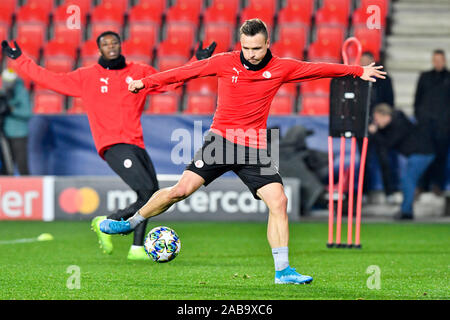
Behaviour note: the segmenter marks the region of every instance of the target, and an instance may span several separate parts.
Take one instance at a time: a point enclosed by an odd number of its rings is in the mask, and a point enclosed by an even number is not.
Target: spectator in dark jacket
[[[373,119],[373,123],[369,125],[369,131],[371,135],[371,139],[388,149],[393,149],[407,158],[407,165],[405,170],[401,174],[401,186],[403,194],[403,201],[401,207],[401,212],[398,216],[399,219],[413,219],[413,205],[415,189],[419,180],[434,158],[434,151],[429,134],[424,126],[413,124],[405,115],[402,111],[398,110],[394,111],[391,107],[385,104],[381,104],[374,107]]]
[[[432,164],[425,174],[422,185],[425,190],[431,187],[436,193],[440,193],[445,186],[446,176],[446,171],[450,141],[450,73],[446,67],[445,51],[441,50],[434,50],[432,58],[433,69],[420,75],[415,96],[414,111],[417,121],[429,131],[435,151],[435,158]]]
[[[365,194],[369,191],[369,187],[371,183],[369,172],[372,170],[371,165],[373,163],[372,159],[377,159],[380,166],[380,169],[385,192],[388,202],[393,201],[393,194],[396,190],[393,177],[390,173],[391,156],[388,150],[383,146],[378,145],[375,141],[370,140],[369,142],[367,154],[368,162],[365,168],[365,176],[363,189]],[[377,79],[377,82],[372,83],[371,98],[369,106],[369,117],[372,117],[373,110],[375,106],[382,103],[386,103],[393,108],[394,104],[394,93],[391,79],[387,74],[386,79]],[[376,61],[374,55],[368,51],[362,53],[360,61],[360,65],[368,65]],[[359,150],[362,150],[362,145],[363,139],[358,139],[358,146]]]

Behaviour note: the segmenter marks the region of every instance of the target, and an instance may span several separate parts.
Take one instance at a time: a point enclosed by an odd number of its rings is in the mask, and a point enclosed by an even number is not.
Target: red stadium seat
[[[205,46],[210,44],[214,40],[217,44],[217,46],[214,53],[217,53],[229,51],[231,48],[233,38],[234,28],[230,25],[226,23],[209,23],[204,25],[204,35],[203,42]]]
[[[328,115],[329,113],[329,97],[327,96],[306,96],[302,98],[300,113],[302,115]]]
[[[239,0],[214,0],[211,5],[211,6],[206,9],[203,15],[203,23],[216,23],[221,22],[230,24],[235,27],[237,14],[239,10]]]
[[[81,98],[77,97],[75,97],[71,99],[71,105],[67,111],[67,114],[82,114],[86,113],[86,109]]]
[[[71,71],[74,69],[75,61],[75,60],[69,57],[65,56],[44,56],[44,61],[43,63],[45,68],[51,71],[59,73],[66,73]]]
[[[140,22],[137,21],[129,23],[129,32],[128,39],[139,39],[144,42],[148,43],[148,45],[152,47],[158,43],[159,33],[159,25],[152,22]]]
[[[171,69],[184,65],[188,60],[187,58],[180,56],[159,56],[158,59],[158,68],[157,68],[160,72],[163,71]]]
[[[163,14],[162,8],[160,9],[152,7],[149,3],[142,5],[137,5],[132,8],[129,13],[128,19],[130,24],[138,22],[141,23],[148,23],[152,22],[158,26],[161,24],[162,16],[162,12]]]
[[[277,10],[277,2],[279,1],[273,0],[248,0],[247,2],[248,6],[250,6],[254,8],[263,8],[273,14],[274,16]]]
[[[265,22],[267,26],[269,33],[272,31],[274,23],[273,18],[274,20],[274,13],[260,5],[256,6],[252,6],[250,5],[241,11],[240,25],[241,24],[243,23],[247,20],[251,19],[258,18]]]
[[[49,13],[44,10],[45,9],[40,8],[36,2],[29,5],[25,5],[19,8],[18,13],[17,11],[16,22],[18,23],[22,23],[39,22],[45,25],[47,25],[49,21]]]
[[[55,114],[62,113],[64,106],[64,96],[60,94],[47,90],[43,89],[35,90],[34,97],[34,103],[33,112],[37,114]]]
[[[18,0],[3,0],[1,1],[0,2],[0,23],[3,22],[9,25],[11,22],[13,13],[15,13],[17,9],[18,5]]]
[[[92,10],[91,17],[91,21],[94,22],[102,22],[106,21],[111,22],[115,22],[121,25],[123,24],[124,20],[124,12],[118,8],[114,6],[109,2],[106,2],[108,3],[98,5]]]
[[[191,43],[188,47],[186,44],[180,43],[178,38],[174,38],[176,39],[168,39],[164,41],[163,41],[159,44],[157,49],[157,53],[159,57],[178,56],[182,57],[187,60],[190,57],[191,53],[192,44]]]
[[[302,82],[301,85],[301,92],[302,96],[311,95],[322,95],[326,96],[329,95],[331,78],[322,78],[324,79],[319,79],[310,81]]]
[[[328,39],[334,43],[335,43],[335,45],[340,47],[343,43],[345,38],[345,31],[344,29],[340,27],[326,26],[318,26],[316,29],[316,38],[319,39]]]
[[[187,95],[187,105],[184,111],[185,114],[210,114],[214,113],[216,105],[216,95],[210,94],[200,94],[192,93]]]
[[[40,8],[45,12],[48,14],[49,14],[53,11],[54,7],[54,0],[27,0],[26,5],[29,6],[35,6]]]
[[[199,23],[199,18],[201,11],[203,7],[203,0],[177,0],[174,6],[170,7],[167,12],[166,17],[166,22],[191,22],[197,27]]]
[[[287,0],[287,4],[278,14],[278,23],[300,23],[304,24],[309,27],[311,24],[311,19],[313,12],[314,0]]]
[[[89,14],[92,8],[92,5],[93,1],[89,0],[66,0],[60,5],[66,7],[70,5],[75,5],[79,7],[81,16],[87,17],[85,16],[88,14]]]
[[[324,0],[321,8],[317,10],[315,18],[317,26],[322,25],[332,25],[346,27],[348,26],[348,19],[350,11],[350,0]]]
[[[153,47],[153,43],[144,41],[142,38],[129,38],[131,39],[125,40],[122,44],[122,50],[125,56],[132,55],[145,55],[150,57],[152,53]]]
[[[102,0],[100,4],[108,7],[110,6],[116,10],[118,10],[124,13],[128,10],[128,4],[129,0]]]
[[[158,114],[170,114],[177,113],[179,109],[180,95],[176,93],[171,92],[167,92],[163,94],[149,95],[149,108],[145,110],[145,113]]]
[[[168,0],[138,0],[135,6],[135,7],[139,7],[143,9],[144,10],[152,10],[158,14],[160,14],[160,15],[166,11],[167,5]]]
[[[8,25],[4,24],[0,22],[0,39],[9,39],[9,30]]]
[[[46,38],[46,31],[49,17],[48,13],[39,7],[34,3],[30,5],[25,5],[20,8],[17,13],[16,19],[17,31],[16,39],[20,42],[24,43],[25,42],[34,48],[41,47],[44,42]]]
[[[80,66],[83,67],[87,67],[97,63],[99,58],[99,50],[95,40],[88,40],[82,44],[80,52]]]
[[[172,23],[167,23],[166,28],[166,39],[171,39],[180,45],[191,46],[195,39],[196,32],[196,28],[194,24],[183,22],[170,22]]]
[[[344,38],[344,32],[342,28],[338,26],[332,27],[328,27],[322,26],[317,28],[317,38],[316,42],[310,45],[308,51],[308,59],[311,61],[338,62],[341,60],[341,49]]]
[[[75,59],[77,53],[75,48],[68,45],[65,38],[57,38],[59,39],[52,40],[48,42],[45,46],[44,51],[44,55],[47,56],[62,56],[60,55],[71,57],[69,58]]]
[[[303,51],[306,45],[307,41],[307,34],[308,30],[303,24],[295,23],[289,23],[285,24],[278,24],[278,39],[284,43],[289,45],[289,43],[293,46],[297,47],[297,49]]]
[[[147,42],[143,42],[142,38],[132,38],[128,40],[125,40],[122,44],[122,52],[128,61],[138,62],[148,64],[150,63],[152,58],[153,44]]]
[[[189,80],[186,84],[186,91],[187,93],[191,93],[212,94],[210,93],[216,94],[217,92],[218,81],[217,77],[203,77],[205,78],[200,78]]]
[[[95,40],[88,40],[83,43],[81,47],[81,51],[80,53],[81,57],[87,57],[94,56],[98,57],[99,55],[99,50],[97,44]]]
[[[365,26],[358,26],[354,28],[354,35],[361,43],[362,47],[362,51],[369,51],[373,54],[376,61],[379,61],[380,55],[380,51],[382,47],[382,31],[379,29],[369,29]]]
[[[272,101],[272,102],[269,113],[271,115],[288,115],[292,114],[293,106],[296,98],[291,95],[277,93]]]
[[[80,61],[80,66],[83,67],[88,67],[97,64],[98,62],[99,57],[91,56],[87,56],[89,57],[82,57]]]
[[[285,57],[298,59],[302,61],[304,57],[303,50],[300,46],[297,46],[292,43],[290,39],[283,39],[272,44],[270,48],[273,54],[280,57]]]
[[[361,6],[354,11],[352,15],[352,22],[353,26],[358,26],[367,25],[367,22],[377,28],[377,25],[384,29],[386,25],[386,18],[388,14],[389,10],[389,0],[361,0]],[[370,7],[372,6],[377,6],[374,8]],[[375,14],[379,12],[379,16]],[[379,17],[379,21],[377,18]]]
[[[83,28],[79,29],[71,29],[67,28],[66,24],[61,22],[57,22],[56,24],[55,22],[53,29],[54,33],[53,38],[54,39],[58,41],[63,38],[66,45],[72,48],[76,48],[80,46],[82,39],[83,32]]]
[[[68,11],[70,5],[78,5],[71,2],[67,3],[62,5],[55,9],[54,13],[53,14],[53,23],[58,24],[63,24],[68,29],[66,25],[68,18],[73,17],[75,18],[75,11],[71,10]],[[85,26],[86,22],[86,16],[88,11],[86,10],[82,10],[80,6],[80,15],[76,17],[78,18],[79,16],[80,22],[80,26]],[[75,21],[70,21],[73,22]]]
[[[112,31],[118,33],[120,36],[122,30],[121,25],[115,22],[111,21],[106,21],[104,22],[100,22],[92,23],[91,28],[91,35],[90,39],[96,40],[95,39],[102,33],[106,31]]]
[[[284,83],[279,89],[277,92],[277,94],[291,95],[291,96],[296,97],[297,95],[297,90],[298,84],[296,83]]]
[[[39,57],[41,48],[42,42],[37,39],[34,38],[30,35],[24,35],[16,38],[19,45],[22,51],[24,52],[34,60],[37,61]]]

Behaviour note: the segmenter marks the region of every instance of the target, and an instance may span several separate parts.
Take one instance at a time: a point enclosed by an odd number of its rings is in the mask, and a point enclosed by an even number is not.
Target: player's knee
[[[287,215],[287,206],[288,200],[287,198],[284,194],[272,200],[270,211],[273,214],[275,214],[279,216],[283,216]]]

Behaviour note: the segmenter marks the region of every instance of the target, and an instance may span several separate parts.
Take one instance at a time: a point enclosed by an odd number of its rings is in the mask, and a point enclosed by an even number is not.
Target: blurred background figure
[[[12,69],[7,68],[1,73],[2,83],[0,93],[1,127],[6,143],[2,143],[2,163],[1,174],[5,174],[10,175],[14,174],[14,165],[16,165],[20,175],[29,175],[28,160],[28,122],[32,115],[29,93],[23,82]]]
[[[395,183],[392,173],[393,166],[390,164],[395,164],[396,158],[394,154],[388,150],[382,145],[377,144],[377,141],[370,140],[369,142],[367,154],[368,164],[365,168],[365,175],[363,191],[365,195],[364,198],[367,198],[367,195],[372,184],[370,172],[373,172],[379,168],[380,171],[387,202],[392,203],[396,202],[393,195],[396,190]],[[394,109],[394,94],[392,82],[390,77],[386,74],[386,79],[377,79],[377,82],[372,83],[371,100],[369,106],[369,116],[371,119],[375,106],[383,103]],[[366,51],[361,54],[360,65],[363,66],[376,62],[373,52]],[[361,153],[363,140],[358,138],[358,148]]]
[[[437,48],[432,55],[432,61],[433,69],[429,71],[421,73],[418,82],[415,96],[414,109],[414,113],[418,122],[426,127],[431,136],[431,141],[435,150],[435,158],[422,180],[420,187],[424,190],[431,190],[440,196],[445,186],[446,176],[446,170],[448,158],[448,152],[450,144],[450,72],[447,70],[445,52]]]
[[[396,151],[407,158],[407,164],[401,173],[401,187],[403,195],[403,201],[401,207],[401,211],[395,218],[402,220],[408,220],[413,219],[413,206],[415,189],[419,180],[425,171],[430,165],[434,158],[434,152],[430,137],[425,127],[419,124],[413,124],[401,110],[393,110],[388,104],[380,104],[375,107],[373,114],[373,123],[369,124],[370,140],[387,149],[392,149]]]
[[[386,103],[391,106],[395,106],[394,101],[394,93],[391,79],[388,74],[385,79],[378,79],[372,86],[370,108],[369,106],[369,110],[371,115],[375,106],[381,103]],[[364,51],[361,56],[360,63],[361,66],[365,66],[370,64],[376,62],[373,54],[369,51]]]

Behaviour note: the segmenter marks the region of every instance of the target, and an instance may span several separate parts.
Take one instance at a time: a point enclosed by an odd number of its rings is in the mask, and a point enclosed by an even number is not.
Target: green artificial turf
[[[301,299],[449,299],[450,233],[450,224],[418,224],[414,223],[366,224],[362,226],[362,249],[326,249],[327,223],[290,223],[290,264],[301,273],[313,276],[314,280],[311,285],[275,285],[272,255],[266,239],[266,225],[262,223],[197,223],[173,222],[149,224],[148,228],[158,225],[166,225],[174,228],[181,238],[182,246],[180,255],[170,263],[159,264],[149,260],[132,262],[125,259],[133,236],[113,236],[115,248],[112,255],[105,255],[99,250],[95,233],[90,230],[89,222],[16,222],[2,221],[0,225],[0,241],[36,237],[46,231],[54,236],[54,241],[7,244],[0,244],[0,299],[156,299],[160,300],[223,299],[227,300],[252,299],[274,300]],[[71,265],[80,270],[79,289],[70,287],[77,286]],[[374,287],[379,282],[379,289]]]

